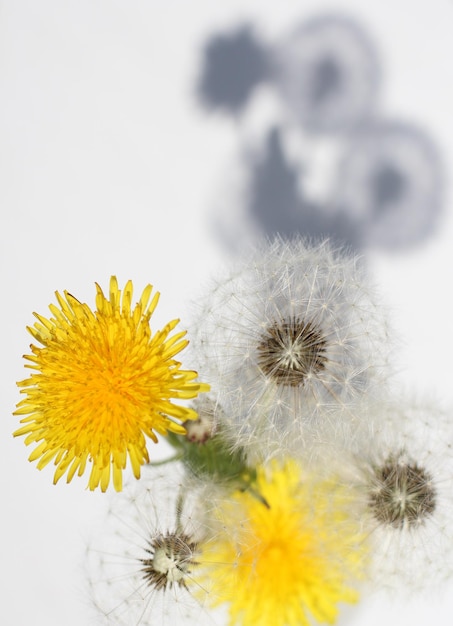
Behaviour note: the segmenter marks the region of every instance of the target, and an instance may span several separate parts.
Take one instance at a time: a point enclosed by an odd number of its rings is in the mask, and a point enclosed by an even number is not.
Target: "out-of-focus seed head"
[[[371,491],[369,503],[374,517],[380,522],[391,525],[395,528],[412,527],[425,522],[426,518],[432,515],[436,507],[436,492],[431,474],[418,463],[407,458],[402,451],[401,455],[389,456],[382,465],[376,467],[374,471],[375,485]]]

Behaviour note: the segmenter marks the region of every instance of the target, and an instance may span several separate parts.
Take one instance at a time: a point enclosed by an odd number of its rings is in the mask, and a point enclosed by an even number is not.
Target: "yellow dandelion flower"
[[[347,511],[350,499],[345,488],[330,480],[315,480],[303,474],[300,466],[292,460],[283,465],[273,464],[267,474],[264,469],[259,468],[256,488],[269,507],[249,492],[236,492],[220,502],[217,515],[224,530],[203,548],[202,561],[211,563],[208,571],[216,606],[229,602],[230,625],[256,626],[309,626],[313,621],[334,624],[338,613],[338,602],[355,603],[359,598],[352,582],[360,579],[366,554],[362,535]]]
[[[49,305],[53,317],[49,319],[35,313],[38,320],[28,331],[42,346],[31,345],[32,354],[23,356],[29,362],[24,366],[34,371],[29,378],[17,383],[26,397],[18,403],[15,415],[27,415],[21,421],[23,425],[13,436],[26,435],[25,444],[39,443],[29,458],[41,469],[52,460],[56,466],[54,484],[67,472],[67,483],[77,474],[82,476],[88,463],[92,464],[88,486],[92,491],[99,486],[105,492],[111,479],[117,492],[122,489],[122,472],[129,458],[135,478],[140,478],[140,466],[149,461],[145,435],[157,442],[156,433],[164,435],[169,431],[184,434],[186,430],[177,422],[197,418],[197,413],[192,409],[174,404],[172,399],[191,399],[210,388],[206,384],[195,382],[197,372],[183,369],[175,357],[188,343],[184,331],[172,334],[179,320],[170,321],[162,330],[152,333],[150,319],[158,303],[159,295],[150,285],[146,286],[137,304],[132,308],[133,285],[129,280],[121,294],[116,278],[111,277],[109,298],[96,283],[96,308],[94,312],[66,291],[63,296],[56,292],[58,305]]]

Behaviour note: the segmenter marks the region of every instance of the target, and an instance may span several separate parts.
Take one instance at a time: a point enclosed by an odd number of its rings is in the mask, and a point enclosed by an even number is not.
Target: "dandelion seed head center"
[[[279,322],[275,322],[268,326],[262,336],[257,346],[258,356],[258,365],[265,375],[281,385],[294,386],[299,386],[304,384],[310,374],[319,372],[325,368],[327,361],[327,342],[322,332],[313,322],[307,321],[294,317]]]
[[[163,548],[158,548],[155,552],[153,560],[153,564],[154,570],[158,573],[165,574],[169,582],[176,582],[182,579],[185,573],[181,565],[179,557],[173,554],[168,555]]]
[[[183,533],[168,533],[165,535],[158,535],[151,540],[147,551],[151,557],[141,560],[143,576],[149,585],[159,589],[170,587],[175,583],[185,587],[185,579],[190,573],[192,568],[195,564],[194,557],[197,545],[189,536]]]
[[[373,483],[376,487],[370,492],[369,505],[375,518],[380,522],[391,526],[400,529],[406,526],[412,527],[425,521],[434,511],[436,507],[436,491],[433,485],[431,474],[417,463],[412,461],[402,462],[399,457],[391,456],[381,465],[374,469]]]

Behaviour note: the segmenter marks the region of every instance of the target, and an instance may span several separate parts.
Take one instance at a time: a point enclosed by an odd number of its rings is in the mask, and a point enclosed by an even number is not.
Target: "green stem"
[[[156,467],[167,464],[172,462],[181,460],[184,456],[184,453],[179,453],[172,457],[170,457],[166,459],[158,461],[151,461],[147,464],[154,467]]]

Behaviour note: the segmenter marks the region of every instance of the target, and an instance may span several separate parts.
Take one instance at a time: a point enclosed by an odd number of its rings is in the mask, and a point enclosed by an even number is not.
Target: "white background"
[[[202,113],[193,94],[205,38],[245,20],[258,24],[269,40],[283,35],[293,24],[322,9],[341,9],[360,20],[377,42],[386,75],[380,110],[424,125],[443,149],[447,176],[451,178],[453,163],[453,3],[446,0],[350,0],[331,5],[318,1],[231,0],[221,3],[204,0],[130,1],[108,0],[1,0],[0,5],[0,149],[1,367],[0,476],[2,491],[0,547],[0,622],[6,626],[81,626],[89,623],[80,565],[92,521],[103,510],[105,495],[85,491],[85,478],[52,486],[52,467],[39,472],[26,460],[30,450],[11,435],[19,420],[11,415],[20,396],[14,382],[27,377],[21,355],[29,352],[30,337],[24,328],[33,322],[32,311],[46,315],[55,290],[68,290],[81,300],[94,305],[94,281],[107,287],[110,274],[117,274],[120,284],[131,277],[138,293],[150,281],[162,294],[154,325],[188,314],[191,300],[227,254],[210,229],[208,216],[224,166],[239,139],[234,120]],[[439,235],[409,253],[374,252],[368,262],[394,315],[394,322],[402,343],[398,351],[402,378],[407,384],[436,394],[448,405],[453,406],[451,297],[453,250],[452,218],[448,199]],[[364,598],[360,606],[347,612],[342,623],[354,626],[450,624],[453,607],[453,580],[444,599],[438,596],[408,601]]]

